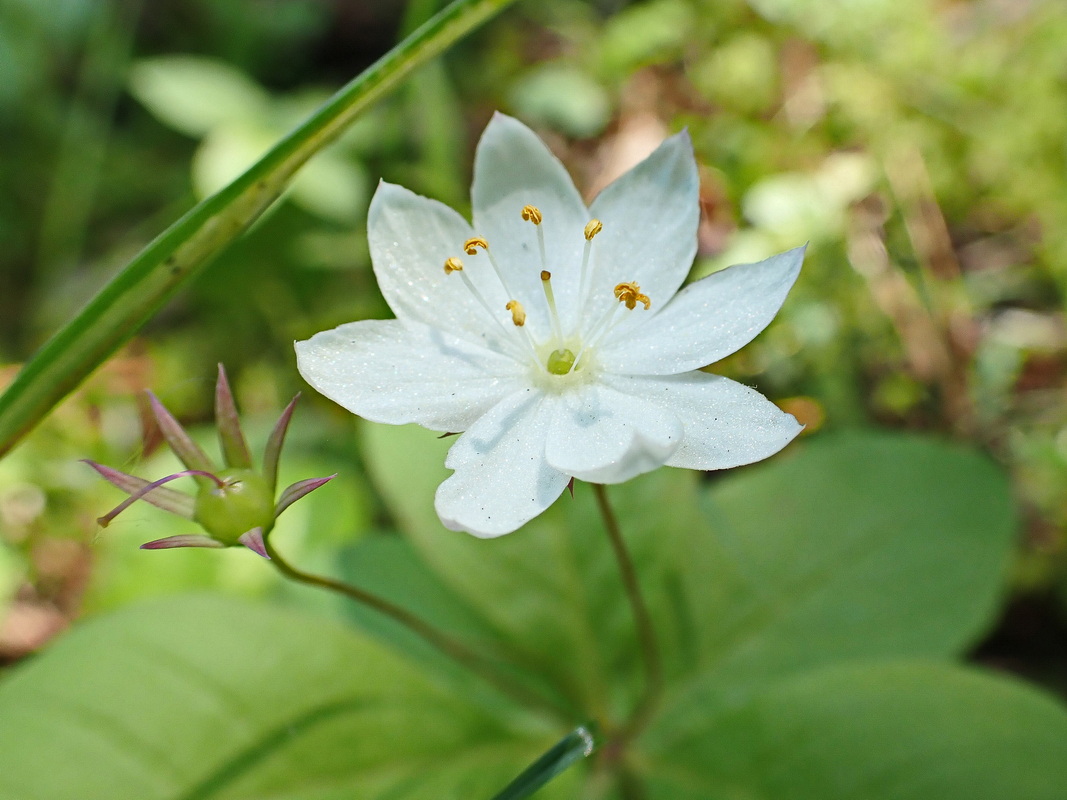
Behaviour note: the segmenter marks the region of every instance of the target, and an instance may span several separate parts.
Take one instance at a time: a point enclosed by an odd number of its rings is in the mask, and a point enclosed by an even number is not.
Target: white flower
[[[698,219],[698,175],[687,133],[669,138],[647,159],[604,190],[587,208],[561,164],[528,127],[497,113],[477,147],[472,192],[474,227],[448,207],[383,181],[371,202],[368,224],[370,250],[380,289],[398,319],[352,322],[295,344],[300,373],[314,388],[352,412],[373,421],[393,424],[416,423],[437,431],[464,432],[449,451],[445,465],[454,472],[436,492],[436,509],[445,526],[486,538],[512,532],[551,505],[572,479],[614,484],[664,465],[712,471],[761,460],[783,448],[801,429],[796,421],[749,387],[698,369],[740,349],[771,322],[799,272],[804,248],[713,274],[679,291],[695,256]]]

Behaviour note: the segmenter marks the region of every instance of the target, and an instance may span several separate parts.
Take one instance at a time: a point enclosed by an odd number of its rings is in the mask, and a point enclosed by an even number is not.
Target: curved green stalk
[[[196,206],[152,242],[79,313],[30,359],[0,399],[0,457],[5,453],[150,318],[185,283],[246,230],[282,193],[301,166],[344,131],[363,110],[397,85],[404,77],[515,0],[456,0],[348,84],[298,128],[275,145],[259,162],[221,191]]]
[[[563,712],[554,701],[535,692],[500,671],[493,659],[484,655],[426,622],[418,616],[382,597],[359,587],[339,580],[306,572],[291,565],[275,548],[268,537],[264,540],[265,551],[274,567],[290,580],[337,593],[376,611],[408,629],[450,658],[482,678],[502,692],[530,708],[538,709],[558,718]]]

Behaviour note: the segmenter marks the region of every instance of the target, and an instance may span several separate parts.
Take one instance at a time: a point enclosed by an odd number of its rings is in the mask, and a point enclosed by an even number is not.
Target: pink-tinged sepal
[[[257,527],[252,529],[241,535],[238,539],[239,542],[258,555],[269,560],[270,557],[266,549],[264,537],[262,529]]]
[[[204,452],[188,435],[178,422],[152,392],[148,391],[151,409],[161,432],[171,448],[186,467],[190,470],[198,470],[211,473],[218,472],[217,468],[211,460]],[[198,478],[198,482],[202,487],[210,485],[207,480]]]
[[[302,480],[291,485],[283,491],[275,507],[274,515],[275,519],[287,508],[298,500],[327,483],[337,476],[337,472],[329,476]]]
[[[252,461],[249,449],[242,431],[232,392],[223,365],[219,363],[215,399],[215,413],[219,439],[224,461],[228,466],[247,469],[252,468]]]
[[[274,427],[266,445],[264,459],[263,474],[272,492],[277,489],[277,469],[281,451],[290,421],[296,405],[300,397],[299,392],[290,402],[284,410]]]
[[[226,545],[206,535],[190,534],[184,534],[167,537],[142,544],[139,548],[147,550],[168,549],[187,547],[212,548],[224,548]]]
[[[140,498],[157,507],[174,514],[190,519],[194,517],[195,498],[162,486],[157,483],[154,487],[145,491],[153,483],[144,479],[130,475],[84,458],[83,462],[89,465],[111,484],[130,495],[144,491]]]
[[[148,499],[149,495],[157,491],[166,483],[179,478],[193,476],[209,481],[209,486],[222,486],[222,481],[211,473],[198,470],[188,470],[166,476],[155,481],[149,482],[134,492],[124,501],[107,514],[97,519],[98,524],[102,527],[106,527],[119,514],[139,499]],[[195,498],[193,515],[195,516]]]

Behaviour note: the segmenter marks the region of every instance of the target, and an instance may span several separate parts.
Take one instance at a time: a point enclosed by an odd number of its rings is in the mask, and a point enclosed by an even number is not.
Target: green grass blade
[[[0,399],[0,456],[6,453],[115,350],[131,337],[177,290],[239,236],[280,196],[300,167],[325,146],[336,139],[363,110],[400,83],[404,77],[515,0],[456,0],[343,88],[303,124],[277,144],[261,160],[224,189],[196,206],[146,247],[70,322],[60,330],[29,360]]]
[[[591,726],[579,726],[547,751],[491,800],[523,800],[531,795],[575,762],[592,754],[596,746],[595,738]]]

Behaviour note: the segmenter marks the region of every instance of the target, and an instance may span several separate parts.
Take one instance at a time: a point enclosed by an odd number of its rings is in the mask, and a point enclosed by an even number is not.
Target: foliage
[[[93,521],[119,497],[78,460],[86,457],[152,478],[177,471],[137,395],[151,386],[203,446],[215,363],[226,361],[256,451],[297,383],[291,342],[350,319],[388,316],[369,271],[362,208],[379,175],[463,209],[473,140],[494,108],[535,124],[591,194],[671,133],[688,126],[701,164],[702,239],[693,278],[811,240],[797,291],[766,335],[715,369],[757,387],[808,425],[808,436],[773,462],[709,479],[666,469],[611,490],[664,648],[668,687],[653,723],[623,752],[602,750],[551,780],[537,797],[903,799],[1061,798],[1067,760],[1062,651],[1067,511],[1066,321],[1067,201],[1064,196],[1067,14],[1062,3],[818,2],[814,0],[552,0],[518,5],[398,86],[302,172],[290,190],[203,272],[120,333],[134,338],[0,463],[0,660],[0,794],[22,799],[144,797],[492,797],[579,724],[618,725],[640,695],[643,676],[628,607],[587,486],[511,537],[486,543],[442,530],[431,505],[447,443],[415,430],[359,425],[317,397],[294,422],[280,481],[340,472],[336,481],[285,512],[275,542],[295,562],[368,588],[485,651],[557,711],[525,709],[385,617],[330,596],[285,584],[254,554],[236,551],[141,553],[136,544],[186,530],[155,509],[131,509],[102,535]],[[45,3],[12,0],[0,8],[0,128],[7,146],[0,165],[0,385],[166,226],[234,176],[440,4],[345,3],[182,0]],[[1041,611],[1020,626],[1004,608]],[[1050,693],[1003,671],[1038,679]]]

